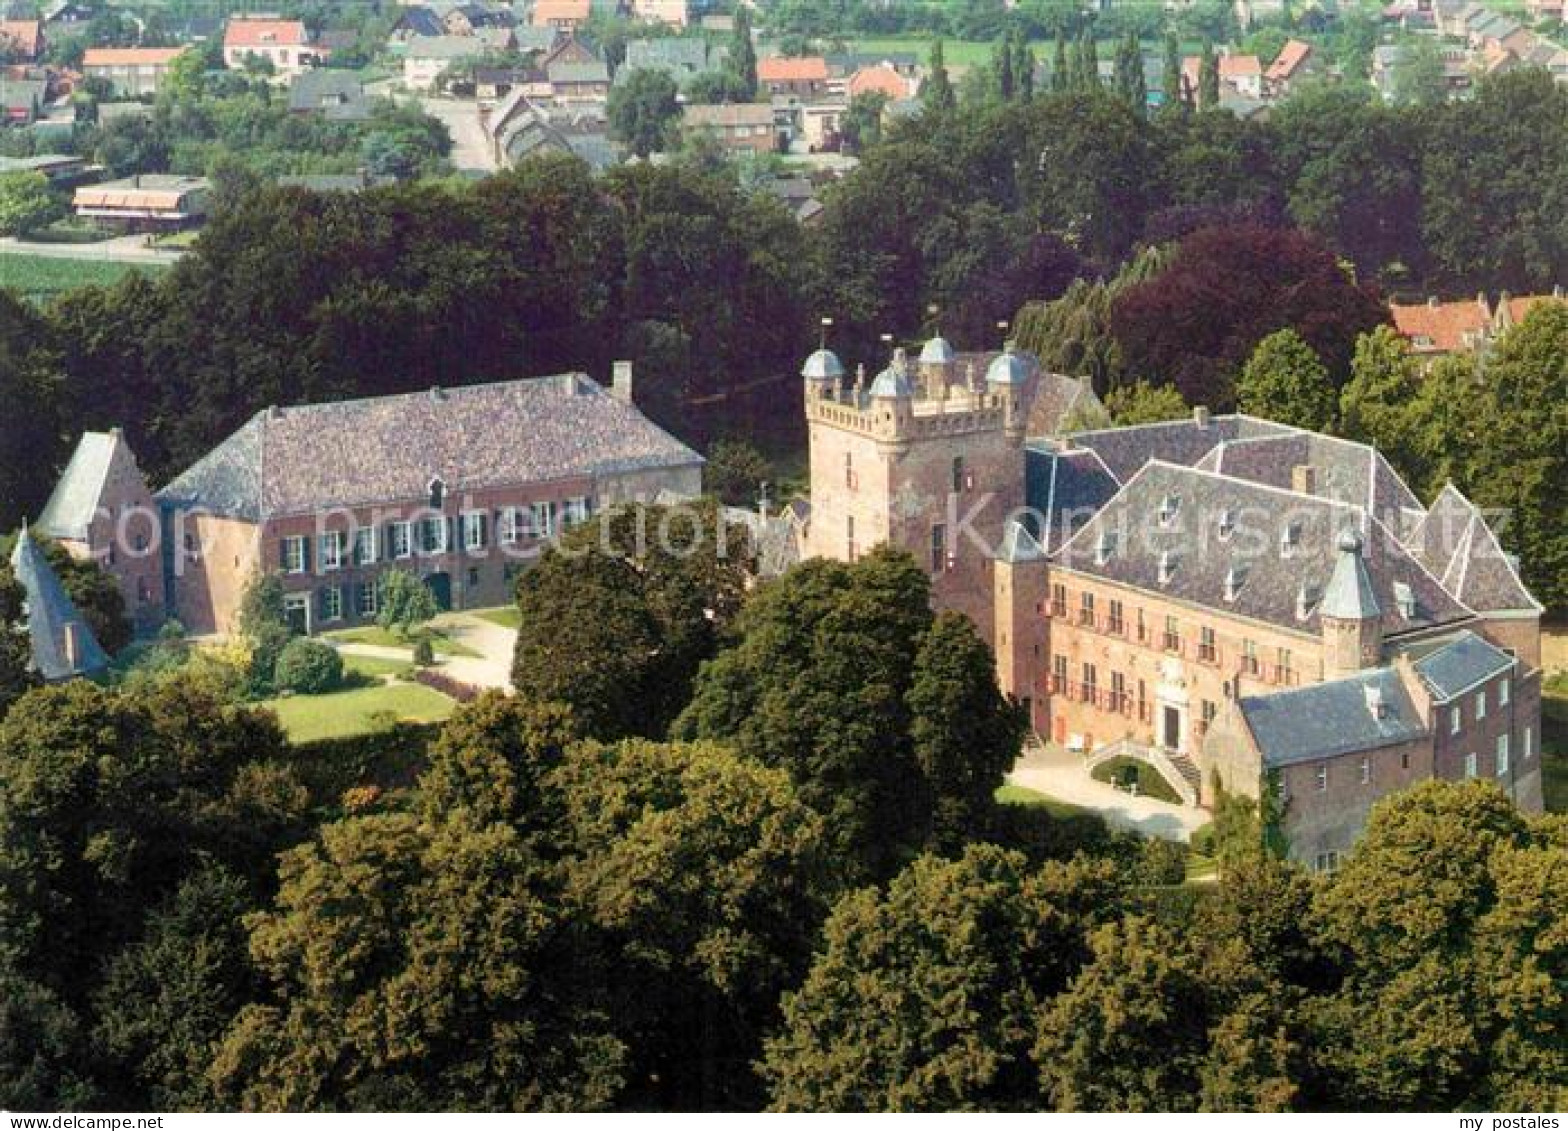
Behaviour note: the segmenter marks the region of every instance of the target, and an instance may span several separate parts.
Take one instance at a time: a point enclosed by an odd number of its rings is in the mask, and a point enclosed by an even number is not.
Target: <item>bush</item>
[[[1185,881],[1188,850],[1186,845],[1177,842],[1151,837],[1142,842],[1137,869],[1139,882],[1146,885],[1163,885],[1180,884]]]
[[[434,664],[434,652],[432,643],[428,637],[418,639],[413,649],[413,663],[418,668],[428,668]]]
[[[318,641],[300,637],[289,641],[279,656],[275,668],[274,681],[278,690],[306,694],[317,694],[334,689],[341,683],[343,675],[343,660],[336,650]]]
[[[468,703],[478,698],[483,689],[456,679],[441,672],[420,668],[411,675],[413,681],[443,693],[461,703]]]

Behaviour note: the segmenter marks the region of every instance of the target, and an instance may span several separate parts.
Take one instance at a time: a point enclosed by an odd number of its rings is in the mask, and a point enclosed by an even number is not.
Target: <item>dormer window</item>
[[[1179,563],[1179,557],[1172,551],[1167,550],[1160,553],[1158,567],[1158,579],[1160,585],[1167,585],[1173,577]]]
[[[1096,547],[1095,560],[1097,565],[1105,565],[1119,550],[1119,536],[1117,531],[1103,531],[1100,535]]]
[[[1220,512],[1217,529],[1219,541],[1228,541],[1234,532],[1235,526],[1235,519],[1234,512],[1228,508]]]
[[[1380,688],[1368,686],[1364,689],[1365,701],[1369,712],[1375,719],[1385,719],[1389,712],[1387,702]]]
[[[1298,589],[1297,608],[1297,620],[1307,620],[1321,600],[1321,589],[1318,585],[1305,583]]]
[[[431,479],[428,488],[428,506],[433,509],[441,509],[444,505],[446,493],[446,486],[442,479],[436,477]]]
[[[1406,620],[1413,620],[1416,615],[1416,603],[1414,594],[1410,585],[1401,581],[1395,581],[1393,588],[1396,605],[1400,616]]]
[[[1168,527],[1174,522],[1180,507],[1180,500],[1178,496],[1168,495],[1162,499],[1157,515],[1158,522],[1161,527]]]
[[[1225,579],[1224,598],[1227,602],[1233,602],[1246,582],[1249,568],[1245,566],[1232,566],[1228,571]]]
[[[1280,552],[1282,557],[1291,557],[1300,548],[1302,530],[1300,523],[1288,523],[1281,533],[1280,542]]]

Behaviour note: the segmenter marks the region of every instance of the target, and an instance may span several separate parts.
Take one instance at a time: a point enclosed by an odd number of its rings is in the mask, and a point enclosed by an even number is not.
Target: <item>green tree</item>
[[[765,483],[770,480],[772,473],[767,459],[759,449],[745,439],[719,439],[710,447],[704,469],[705,487],[727,505],[749,507],[756,505]]]
[[[1012,42],[1012,33],[1008,32],[998,39],[993,49],[992,67],[997,94],[1003,102],[1011,101],[1015,96],[1014,57]]]
[[[286,616],[282,580],[275,574],[257,570],[250,576],[242,593],[236,624],[237,631],[249,651],[248,677],[252,693],[259,696],[269,694],[274,689],[277,662],[293,635]]]
[[[1031,871],[1023,856],[987,845],[969,847],[957,861],[922,855],[895,877],[884,892],[867,888],[842,897],[826,923],[817,957],[800,989],[784,997],[784,1024],[769,1042],[762,1067],[776,1109],[883,1111],[1017,1110],[1036,1106],[1039,1091],[1028,1061],[1038,1011],[1067,985],[1086,955],[1085,935],[1113,903],[1109,867],[1078,862]]]
[[[1441,105],[1447,101],[1449,90],[1441,45],[1437,40],[1424,37],[1412,37],[1402,45],[1396,58],[1393,78],[1392,99],[1395,104],[1427,107]]]
[[[377,625],[407,640],[421,627],[437,615],[439,608],[433,592],[421,578],[407,570],[391,569],[382,572],[378,579],[378,600]]]
[[[1285,329],[1269,335],[1259,343],[1238,378],[1236,389],[1237,404],[1241,411],[1282,423],[1315,431],[1331,431],[1336,415],[1336,394],[1322,361],[1295,330]]]
[[[572,844],[565,894],[572,918],[593,926],[601,946],[617,957],[607,974],[612,1012],[628,1046],[629,1103],[682,1108],[750,1107],[763,1099],[751,1066],[761,1052],[761,1037],[776,1025],[779,997],[804,976],[826,908],[821,898],[830,881],[822,851],[823,820],[800,801],[783,770],[766,769],[715,744],[662,744],[633,740],[614,746],[584,745],[572,749],[554,781],[564,800]]]
[[[27,517],[37,515],[45,503],[51,486],[51,476],[40,472],[63,467],[69,455],[65,437],[72,430],[66,422],[72,388],[62,378],[52,335],[42,316],[11,289],[0,289],[0,404],[28,406],[28,412],[0,412],[0,529],[14,529]]]
[[[1147,94],[1144,73],[1142,51],[1136,32],[1131,30],[1118,46],[1115,58],[1115,86],[1117,91],[1140,116],[1145,112]]]
[[[23,171],[0,174],[0,235],[28,237],[64,215],[64,208],[51,191],[46,177],[40,173]]]
[[[72,601],[87,622],[98,642],[110,656],[116,655],[132,641],[133,631],[127,616],[124,597],[117,582],[97,561],[75,557],[56,541],[33,535],[44,548],[46,557]]]
[[[1178,39],[1174,30],[1167,30],[1164,41],[1164,57],[1162,85],[1164,98],[1163,107],[1173,112],[1185,106],[1187,101],[1183,85],[1180,48]]]
[[[31,650],[24,617],[25,592],[13,573],[8,560],[0,559],[0,719],[4,718],[8,707],[37,681],[31,669]]]
[[[849,152],[857,153],[881,140],[883,115],[887,104],[887,95],[879,91],[866,91],[853,95],[840,120],[840,129],[844,145]]]
[[[1078,46],[1077,88],[1086,92],[1097,92],[1101,87],[1098,64],[1097,43],[1092,27],[1087,27],[1080,36]]]
[[[1200,109],[1216,109],[1220,104],[1220,87],[1218,62],[1211,42],[1205,41],[1201,53],[1197,97],[1197,104]]]
[[[924,110],[934,117],[948,114],[956,108],[957,101],[945,63],[943,43],[939,37],[932,44],[929,60],[929,74],[920,92]]]
[[[610,92],[606,113],[611,134],[637,157],[646,158],[652,153],[666,151],[673,142],[680,113],[676,83],[667,70],[660,68],[636,68],[625,78],[615,83]]]
[[[1191,412],[1180,393],[1170,385],[1153,385],[1141,380],[1130,385],[1124,385],[1110,391],[1105,400],[1105,405],[1115,424],[1121,426],[1151,423],[1186,418]]]
[[[1376,445],[1408,481],[1419,488],[1427,482],[1428,472],[1422,457],[1416,412],[1423,380],[1417,360],[1411,355],[1407,341],[1390,326],[1381,326],[1358,338],[1351,366],[1351,377],[1340,393],[1340,422],[1345,436]]]
[[[1027,102],[1033,98],[1035,91],[1036,58],[1025,34],[1020,32],[1015,36],[1013,70],[1018,100]]]
[[[1068,59],[1067,43],[1065,33],[1059,29],[1056,36],[1050,83],[1051,90],[1056,93],[1064,92],[1073,86],[1072,73]]]
[[[757,97],[758,89],[757,59],[752,36],[750,9],[742,7],[735,13],[733,31],[730,42],[726,66],[738,77],[740,90],[744,92],[743,101],[751,101]]]
[[[997,687],[994,656],[967,616],[947,611],[937,616],[917,652],[907,698],[914,753],[932,796],[932,844],[948,851],[977,836],[987,825],[995,804],[994,795],[1018,756],[1028,722],[1017,704],[1005,699]]]

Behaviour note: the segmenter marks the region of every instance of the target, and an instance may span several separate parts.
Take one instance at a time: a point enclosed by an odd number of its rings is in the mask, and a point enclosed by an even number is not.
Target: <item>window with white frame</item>
[[[408,521],[398,521],[390,524],[388,528],[389,538],[389,556],[395,559],[405,559],[411,557],[413,552],[412,533],[412,523]]]
[[[1505,733],[1498,736],[1496,742],[1496,775],[1503,778],[1508,775],[1510,750],[1509,735]]]
[[[1478,777],[1478,755],[1474,752],[1465,754],[1464,767],[1464,774],[1467,779]]]
[[[1505,678],[1498,683],[1498,703],[1499,707],[1507,706],[1509,702],[1510,690],[1510,683],[1509,679]]]
[[[330,531],[319,535],[318,548],[320,567],[323,571],[334,571],[342,568],[347,548],[347,533],[342,531]]]
[[[556,504],[552,501],[532,504],[529,510],[531,532],[534,536],[544,538],[553,536],[555,530],[557,510]]]
[[[447,544],[448,530],[447,523],[444,517],[437,516],[420,519],[418,526],[418,548],[420,553],[426,555],[437,555],[445,553],[448,548]]]
[[[1371,756],[1365,755],[1361,758],[1360,767],[1360,778],[1361,784],[1370,784],[1372,772]]]
[[[356,529],[354,535],[354,562],[358,565],[367,565],[374,564],[377,560],[377,546],[376,531],[373,526],[363,526]]]
[[[1316,789],[1320,792],[1326,791],[1328,786],[1328,764],[1324,762],[1317,765],[1315,773],[1315,779]]]
[[[460,517],[462,532],[462,540],[464,549],[471,552],[485,549],[487,545],[488,531],[487,515],[483,512],[465,512]]]
[[[1527,761],[1532,758],[1534,753],[1533,744],[1533,728],[1529,726],[1525,726],[1523,733],[1523,758]]]
[[[1451,719],[1450,734],[1458,734],[1462,727],[1462,706],[1456,702],[1451,711]]]
[[[378,610],[379,595],[377,583],[373,581],[365,581],[358,583],[356,590],[356,607],[358,615],[363,618],[367,618],[375,616]]]
[[[1474,703],[1475,717],[1478,721],[1484,719],[1487,713],[1487,698],[1485,690],[1483,689],[1475,693]]]
[[[299,536],[293,536],[282,539],[282,551],[281,558],[284,571],[291,574],[304,573],[307,568],[307,541],[305,537]]]
[[[336,585],[323,588],[319,592],[319,606],[323,620],[327,622],[341,620],[343,616],[342,592]]]
[[[589,502],[586,497],[579,497],[566,500],[563,505],[561,519],[564,528],[582,524],[588,520],[590,512]]]

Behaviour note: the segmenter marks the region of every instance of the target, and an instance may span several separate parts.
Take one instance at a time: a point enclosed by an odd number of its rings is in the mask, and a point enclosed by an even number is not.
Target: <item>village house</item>
[[[757,61],[758,82],[762,91],[775,96],[786,95],[798,98],[809,98],[827,91],[829,77],[825,60],[821,56],[797,57],[770,56]]]
[[[1410,344],[1411,353],[1428,360],[1451,355],[1483,352],[1501,335],[1521,322],[1533,307],[1541,303],[1568,303],[1568,296],[1559,284],[1550,294],[1515,296],[1502,292],[1494,306],[1483,292],[1468,300],[1441,301],[1433,297],[1422,303],[1403,304],[1389,303],[1390,317],[1396,329]]]
[[[235,70],[244,70],[250,59],[260,59],[270,63],[278,75],[291,76],[319,64],[323,57],[322,49],[311,41],[303,21],[244,16],[235,16],[227,23],[223,45],[223,56],[226,67]]]
[[[1036,732],[1092,766],[1118,756],[1152,765],[1189,804],[1213,805],[1216,784],[1235,794],[1279,794],[1293,857],[1329,869],[1352,844],[1374,799],[1420,778],[1492,777],[1527,811],[1540,811],[1540,607],[1478,510],[1450,487],[1427,509],[1374,448],[1246,416],[1212,416],[1200,407],[1185,421],[1089,431],[1066,429],[1098,405],[1085,382],[1046,373],[1020,350],[964,357],[938,336],[912,362],[902,351],[869,383],[862,367],[852,380],[832,352],[819,350],[803,366],[810,455],[811,506],[803,524],[802,554],[852,560],[880,542],[908,549],[930,574],[934,604],[966,614],[995,649],[1000,685],[1023,705]]]
[[[845,92],[849,98],[868,93],[880,93],[891,103],[912,97],[918,92],[918,83],[911,77],[905,75],[889,64],[879,64],[861,68],[848,77],[845,86]]]
[[[488,51],[483,40],[473,36],[440,35],[432,37],[417,37],[407,41],[403,57],[403,85],[411,91],[430,92],[437,88],[443,75],[455,66],[483,57]]]
[[[686,27],[690,19],[690,0],[629,0],[628,9],[632,18],[649,23],[661,24],[681,28]]]
[[[84,77],[101,79],[107,82],[113,96],[132,98],[155,95],[174,60],[183,53],[184,48],[89,48],[84,52],[81,68]]]
[[[205,178],[170,174],[139,174],[125,179],[81,186],[74,191],[73,208],[77,216],[119,226],[131,231],[153,231],[176,230],[198,225],[206,216],[210,184]]]
[[[1320,57],[1311,45],[1301,40],[1290,39],[1263,74],[1263,89],[1267,97],[1277,100],[1285,99],[1303,82],[1321,73]]]
[[[764,104],[741,103],[737,104],[699,104],[686,106],[680,122],[683,131],[705,133],[712,137],[728,152],[770,153],[780,151],[783,143],[776,128],[773,106]]]
[[[288,101],[290,113],[300,115],[319,115],[330,121],[363,122],[371,117],[372,107],[365,93],[362,80],[354,72],[324,69],[317,69],[295,76],[289,86]]]
[[[0,62],[29,63],[39,60],[44,52],[46,41],[42,23],[36,19],[0,19]]]
[[[579,30],[587,23],[591,15],[591,0],[534,0],[531,19],[532,26],[552,28],[560,32],[569,33]]]
[[[232,632],[243,588],[258,569],[278,574],[284,583],[287,615],[298,630],[310,632],[374,619],[379,574],[391,568],[413,571],[425,580],[443,609],[501,605],[511,600],[513,580],[553,535],[611,504],[659,496],[689,498],[700,493],[703,458],[643,417],[631,401],[631,364],[620,362],[609,390],[578,373],[366,399],[265,409],[156,494],[164,516],[163,540],[168,609],[194,634]]]

